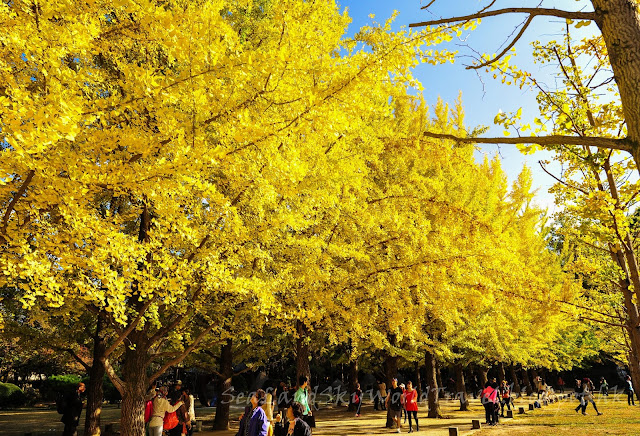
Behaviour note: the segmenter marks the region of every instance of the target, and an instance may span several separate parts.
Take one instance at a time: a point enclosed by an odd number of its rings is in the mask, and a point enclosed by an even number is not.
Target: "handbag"
[[[311,428],[315,428],[316,426],[315,420],[315,416],[313,415],[303,415],[302,418],[305,423]]]

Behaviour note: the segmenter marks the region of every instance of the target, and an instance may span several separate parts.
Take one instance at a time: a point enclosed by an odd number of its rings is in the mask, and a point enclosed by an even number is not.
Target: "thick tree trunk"
[[[533,387],[527,370],[523,368],[521,368],[521,372],[526,389],[527,396],[528,395],[532,395],[533,391]]]
[[[467,398],[466,388],[465,383],[464,376],[464,372],[462,364],[455,364],[456,382],[456,395],[459,399],[460,403],[460,411],[465,411],[469,410],[469,402]]]
[[[126,348],[123,361],[122,372],[122,380],[124,384],[122,392],[121,415],[121,426],[120,436],[143,436],[145,428],[144,416],[145,406],[145,395],[149,383],[146,372],[147,368],[147,347],[143,345],[142,341],[135,341],[136,335],[132,333],[130,336],[132,343],[137,344],[135,348]]]
[[[514,365],[512,363],[509,367],[510,374],[512,385],[512,393],[514,393],[516,397],[520,397],[521,395],[521,388]]]
[[[479,382],[480,382],[482,388],[484,388],[484,387],[488,381],[488,368],[483,366],[479,366],[478,369]]]
[[[358,367],[357,360],[353,360],[355,361],[350,362],[349,371],[349,402],[348,411],[355,411],[356,407],[352,400],[354,400],[353,393],[355,392],[358,381]]]
[[[422,387],[421,381],[420,366],[419,362],[416,361],[414,365],[415,365],[415,376],[414,387],[417,391],[418,399],[420,399],[422,394]]]
[[[96,331],[94,337],[94,347],[93,352],[92,365],[89,371],[89,379],[87,389],[86,413],[84,434],[87,436],[98,436],[101,434],[100,425],[100,418],[102,409],[103,395],[103,383],[105,372],[106,372],[103,363],[106,350],[106,345],[102,330],[103,328],[103,315],[99,314],[97,320]]]
[[[386,381],[387,389],[391,389],[393,379],[396,378],[398,370],[398,356],[393,356],[387,355],[384,362],[384,369]],[[391,410],[388,406],[387,413],[386,428],[394,428],[394,423],[391,417]]]
[[[504,370],[504,365],[501,361],[498,365],[498,371],[497,376],[499,384],[500,383],[506,379],[505,368]]]
[[[428,405],[428,418],[442,418],[442,416],[439,405],[439,385],[437,381],[437,365],[435,355],[430,352],[426,352],[425,355],[426,377]]]
[[[311,385],[311,377],[309,363],[309,345],[307,337],[308,333],[306,326],[301,321],[297,321],[296,326],[297,331],[296,346],[296,383],[302,375],[306,376],[309,381],[309,385]]]
[[[634,157],[636,164],[640,169],[640,87],[638,87],[640,80],[640,7],[636,1],[630,0],[591,0],[597,17],[597,23],[602,33],[607,49],[614,76],[619,90],[628,131],[627,136],[632,143]]]
[[[219,367],[219,371],[220,377],[217,384],[218,395],[218,399],[216,407],[216,413],[213,425],[213,430],[229,430],[230,406],[232,397],[230,392],[233,374],[233,343],[232,339],[227,339],[226,343],[221,348]]]

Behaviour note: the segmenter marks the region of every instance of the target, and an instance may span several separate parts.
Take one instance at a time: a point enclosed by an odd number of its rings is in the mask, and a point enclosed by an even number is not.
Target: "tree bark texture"
[[[105,339],[103,335],[103,315],[99,314],[97,320],[96,331],[94,337],[94,347],[93,352],[92,365],[89,371],[89,379],[87,389],[87,399],[86,408],[85,427],[84,434],[88,436],[98,436],[101,434],[100,425],[100,418],[102,409],[103,395],[103,382],[106,371],[103,364],[106,350],[106,346]]]
[[[439,386],[437,380],[437,365],[435,355],[430,352],[426,352],[425,355],[426,379],[428,407],[428,418],[442,418],[441,411],[439,405]]]
[[[596,16],[596,22],[602,33],[607,49],[615,79],[618,87],[628,130],[627,136],[631,143],[632,151],[636,164],[640,169],[640,89],[638,85],[640,81],[640,7],[635,0],[592,0]]]
[[[356,385],[358,382],[358,367],[357,360],[350,362],[349,371],[349,402],[348,411],[355,411],[356,407],[352,400],[354,400],[353,395],[356,389]]]
[[[505,372],[504,365],[501,361],[498,365],[497,370],[498,370],[497,373],[498,382],[501,383],[502,383],[502,381],[506,380],[506,376]]]
[[[144,416],[145,406],[145,396],[149,383],[147,376],[148,349],[139,337],[139,332],[134,332],[129,336],[136,348],[128,347],[125,350],[122,368],[122,380],[124,383],[122,391],[121,416],[121,436],[143,436],[145,428]]]
[[[301,321],[297,321],[296,327],[297,331],[296,346],[296,384],[302,375],[306,376],[309,381],[309,385],[311,385],[311,377],[309,363],[309,344],[307,338],[308,332],[306,326]]]
[[[515,397],[520,397],[521,395],[521,388],[514,365],[512,363],[510,366],[509,364],[509,369],[512,385],[513,383],[512,392],[517,396]]]
[[[230,410],[230,405],[232,398],[230,392],[233,374],[233,343],[232,339],[227,339],[226,343],[221,348],[219,366],[219,371],[220,377],[217,383],[218,391],[218,399],[216,407],[216,413],[213,425],[213,430],[229,430]]]
[[[455,364],[456,382],[456,395],[459,399],[460,403],[460,411],[465,411],[469,410],[469,402],[467,396],[464,376],[464,372],[462,364]]]
[[[398,368],[398,356],[393,356],[387,355],[384,362],[384,368],[387,390],[391,389],[391,381],[397,376]],[[391,417],[391,409],[387,406],[387,413],[386,428],[394,428],[394,423]]]
[[[486,367],[480,366],[482,367],[478,367],[478,371],[479,381],[481,385],[481,388],[484,388],[488,380],[488,368]]]

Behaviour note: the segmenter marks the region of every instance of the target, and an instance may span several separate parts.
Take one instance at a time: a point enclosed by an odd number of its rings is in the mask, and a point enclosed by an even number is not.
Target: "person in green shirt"
[[[312,413],[308,403],[308,394],[307,390],[308,386],[308,378],[304,375],[300,375],[298,382],[298,388],[295,393],[294,397],[294,401],[300,403],[303,408],[303,416],[312,415]]]

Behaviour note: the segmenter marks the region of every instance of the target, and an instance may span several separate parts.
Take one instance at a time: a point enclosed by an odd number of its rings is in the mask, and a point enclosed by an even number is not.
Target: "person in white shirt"
[[[195,405],[195,401],[194,397],[191,393],[190,388],[184,388],[184,393],[188,398],[189,407],[188,410],[189,419],[192,425],[187,429],[187,435],[192,436],[192,434],[196,425]]]
[[[183,403],[182,401],[178,401],[173,407],[166,398],[168,391],[167,387],[161,387],[158,395],[153,399],[153,410],[151,419],[149,423],[149,431],[151,436],[162,436],[164,416],[166,411],[170,413],[176,411]]]

